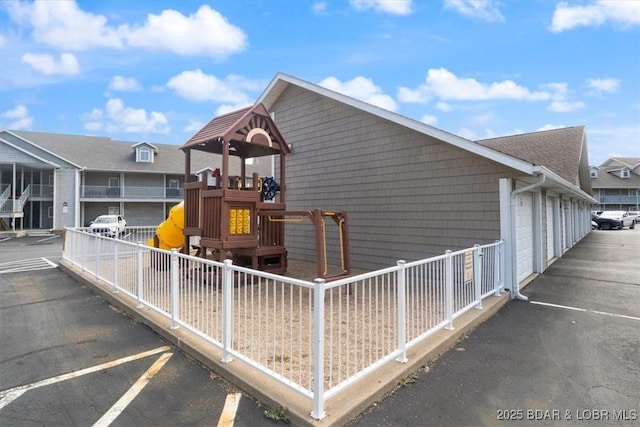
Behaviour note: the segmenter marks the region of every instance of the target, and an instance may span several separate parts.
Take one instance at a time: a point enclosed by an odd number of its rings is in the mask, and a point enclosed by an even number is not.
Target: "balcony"
[[[637,197],[634,193],[633,195],[594,195],[594,198],[599,201],[600,204],[631,204],[635,205],[638,201],[640,197],[639,193]]]
[[[89,186],[85,185],[80,187],[80,195],[81,199],[108,199],[131,200],[182,200],[183,196],[183,190],[178,188],[158,187],[140,187],[130,186],[120,187],[98,186]]]

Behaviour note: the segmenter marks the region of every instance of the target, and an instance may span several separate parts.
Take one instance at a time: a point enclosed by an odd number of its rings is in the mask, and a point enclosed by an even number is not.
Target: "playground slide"
[[[172,207],[166,220],[158,225],[156,232],[159,242],[159,248],[167,250],[176,249],[180,249],[184,244],[184,236],[183,232],[184,228],[184,201],[181,201],[180,203]],[[149,239],[148,246],[154,246],[154,242],[153,239]]]

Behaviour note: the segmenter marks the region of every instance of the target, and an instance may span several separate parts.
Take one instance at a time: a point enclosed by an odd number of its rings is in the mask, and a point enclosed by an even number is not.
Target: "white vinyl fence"
[[[503,288],[503,245],[501,241],[414,262],[398,261],[397,266],[329,282],[317,278],[312,282],[268,273],[234,265],[228,260],[223,263],[147,246],[148,234],[129,226],[130,236],[138,236],[138,242],[107,238],[89,233],[84,229],[66,229],[63,258],[116,292],[122,292],[134,298],[138,308],[148,307],[167,317],[171,328],[184,327],[223,351],[223,363],[241,360],[309,399],[312,406],[311,416],[318,420],[325,416],[325,400],[336,396],[347,387],[387,363],[405,362],[407,350],[442,328],[453,328],[454,320],[468,309],[482,308],[482,299],[493,294],[499,295]]]

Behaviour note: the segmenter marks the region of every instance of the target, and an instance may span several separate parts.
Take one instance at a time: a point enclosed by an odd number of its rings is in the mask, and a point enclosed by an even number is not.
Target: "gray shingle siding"
[[[475,244],[492,242],[500,237],[498,178],[512,176],[510,169],[373,115],[295,87],[289,87],[273,107],[276,124],[288,143],[293,145],[292,154],[287,159],[287,207],[291,210],[307,209],[344,210],[349,214],[350,248],[354,267],[367,269],[393,265],[397,259],[413,260],[441,254],[448,249],[461,249]],[[288,226],[286,232],[289,257],[313,260],[314,253],[312,227]]]

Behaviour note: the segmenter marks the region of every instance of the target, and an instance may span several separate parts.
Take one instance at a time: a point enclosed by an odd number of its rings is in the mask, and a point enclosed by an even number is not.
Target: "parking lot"
[[[98,296],[56,268],[55,263],[61,255],[61,238],[41,236],[0,241],[0,325],[0,426],[62,425],[86,425],[159,426],[192,425],[196,426],[221,425],[251,426],[272,424],[264,415],[265,409],[203,367],[170,346],[151,330],[117,311]]]
[[[529,425],[636,426],[640,419],[640,267],[640,229],[592,232],[522,291],[531,301],[512,301],[437,360],[416,373],[409,373],[396,391],[361,414],[351,426],[425,426]],[[252,426],[281,424],[265,417],[265,408],[169,345],[154,332],[115,309],[98,296],[54,267],[61,255],[61,239],[50,235],[0,241],[0,425],[21,426],[44,425],[135,425]]]

